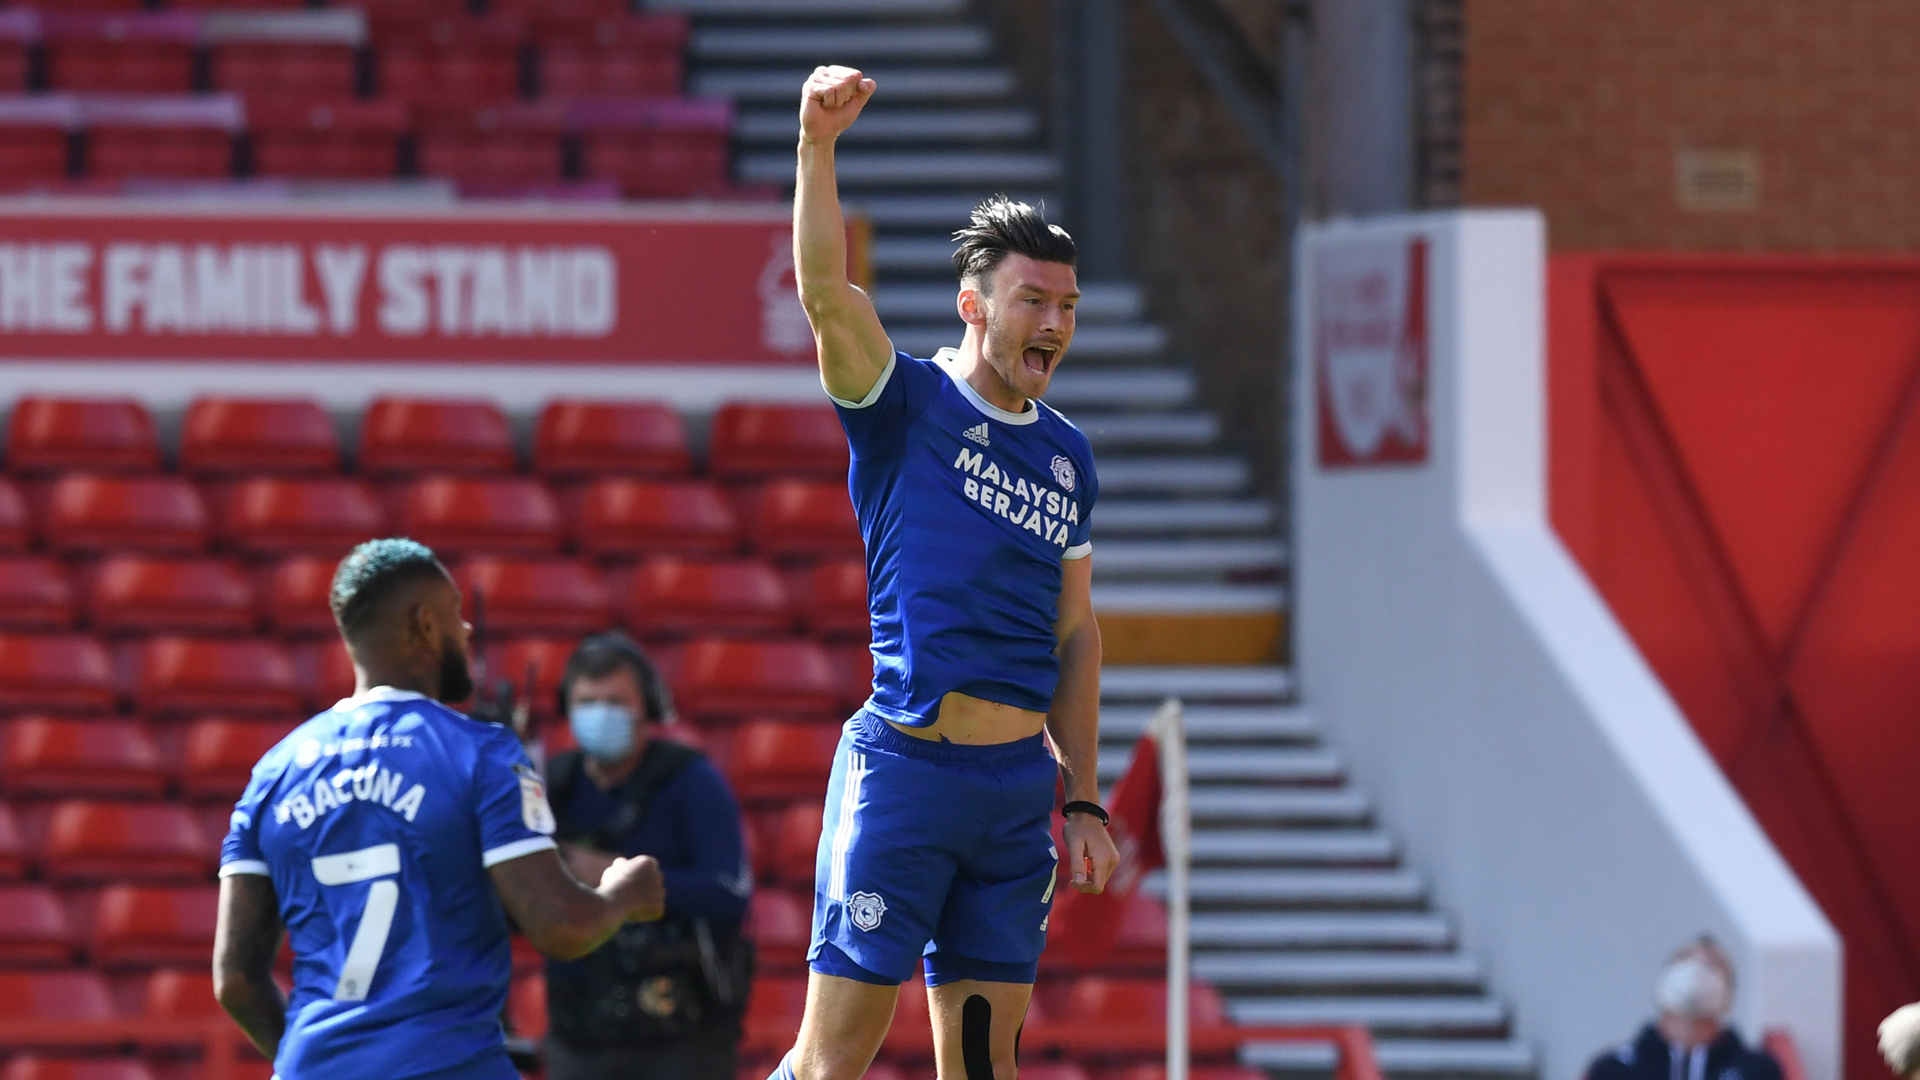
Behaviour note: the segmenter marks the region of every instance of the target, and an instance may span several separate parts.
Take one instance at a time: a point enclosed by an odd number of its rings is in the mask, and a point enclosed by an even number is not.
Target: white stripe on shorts
[[[846,889],[846,865],[862,780],[867,770],[865,754],[850,749],[847,774],[844,781],[842,797],[833,837],[827,894],[829,900],[844,901]]]

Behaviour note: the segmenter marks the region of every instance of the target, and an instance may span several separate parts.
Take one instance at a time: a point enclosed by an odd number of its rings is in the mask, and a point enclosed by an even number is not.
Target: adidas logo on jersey
[[[983,447],[989,445],[989,428],[985,421],[976,426],[963,431],[963,436],[968,439]]]

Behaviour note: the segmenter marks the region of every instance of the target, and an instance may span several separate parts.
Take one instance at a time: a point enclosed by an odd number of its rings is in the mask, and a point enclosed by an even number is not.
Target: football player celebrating
[[[959,235],[957,309],[966,326],[958,347],[921,360],[895,351],[867,295],[847,281],[845,231],[836,188],[834,145],[876,90],[874,82],[848,67],[821,67],[806,81],[801,100],[794,244],[799,292],[815,334],[822,382],[836,406],[851,445],[850,487],[866,547],[875,671],[872,698],[847,724],[837,751],[818,856],[809,992],[798,1041],[774,1075],[777,1080],[853,1080],[867,1070],[890,1025],[900,985],[925,961],[939,1075],[947,1080],[1012,1080],[1016,1044],[1042,950],[1059,857],[1066,859],[1074,888],[1097,893],[1117,863],[1096,783],[1099,635],[1091,605],[1089,519],[1098,488],[1089,443],[1079,430],[1041,400],[1071,341],[1077,298],[1074,242],[1031,207],[999,197],[980,206]],[[1065,782],[1065,852],[1055,852],[1050,825],[1057,779]]]

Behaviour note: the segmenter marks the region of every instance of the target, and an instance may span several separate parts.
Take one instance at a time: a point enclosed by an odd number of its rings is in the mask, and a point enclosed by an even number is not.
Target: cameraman
[[[549,1024],[545,1069],[548,1080],[731,1080],[752,965],[751,947],[740,935],[751,886],[739,807],[724,779],[702,753],[679,743],[650,737],[649,726],[671,718],[672,706],[665,684],[639,645],[612,631],[584,639],[571,656],[559,685],[560,704],[581,749],[554,754],[548,765],[548,788],[561,852],[576,876],[592,881],[617,857],[646,854],[658,860],[666,887],[666,915],[658,924],[628,924],[608,944],[581,960],[547,964]]]

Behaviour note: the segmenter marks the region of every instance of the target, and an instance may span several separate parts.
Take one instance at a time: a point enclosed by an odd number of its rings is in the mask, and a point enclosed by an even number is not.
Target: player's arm
[[[216,999],[256,1048],[269,1059],[274,1058],[285,1027],[286,1000],[272,974],[272,964],[283,934],[272,878],[261,874],[235,873],[222,877],[213,954],[213,979]]]
[[[657,862],[648,856],[614,859],[600,876],[598,888],[589,888],[570,874],[556,851],[550,848],[494,864],[488,871],[507,912],[537,950],[544,955],[561,960],[576,959],[597,949],[627,921],[648,921],[662,917],[666,895]]]
[[[1047,728],[1061,769],[1067,801],[1099,802],[1097,773],[1099,676],[1101,656],[1100,633],[1091,602],[1091,555],[1062,561],[1063,577],[1056,630],[1060,674],[1047,719]],[[1103,824],[1089,813],[1069,814],[1064,825],[1065,858],[1075,887],[1083,892],[1101,892],[1118,863],[1118,853]]]
[[[876,84],[853,68],[830,66],[817,68],[803,86],[794,219],[794,254],[799,295],[814,332],[823,385],[831,396],[849,402],[862,401],[879,380],[893,356],[892,347],[868,295],[848,281],[846,230],[837,191],[835,144],[839,135],[853,122],[873,92]]]

